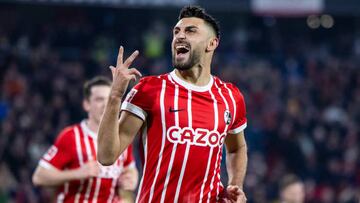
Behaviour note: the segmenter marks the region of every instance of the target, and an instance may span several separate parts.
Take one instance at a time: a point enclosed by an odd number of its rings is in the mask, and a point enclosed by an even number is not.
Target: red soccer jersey
[[[100,166],[100,175],[96,178],[92,178],[82,181],[76,180],[65,183],[63,186],[59,187],[57,198],[57,202],[75,203],[79,202],[100,203],[110,203],[115,202],[116,191],[115,190],[119,176],[123,170],[124,167],[136,167],[132,153],[132,148],[130,145],[112,166]],[[89,129],[84,121],[79,124],[65,128],[59,135],[54,145],[52,145],[40,161],[39,165],[47,169],[53,167],[62,170],[73,169],[78,168],[88,161],[91,160],[96,160],[97,142],[97,135]]]
[[[156,77],[145,77],[131,90],[123,103],[121,108],[136,115],[146,122],[142,131],[141,147],[144,169],[136,202],[217,202],[223,193],[223,187],[220,181],[220,166],[222,155],[222,148],[225,136],[234,136],[246,128],[246,113],[244,99],[239,90],[232,84],[223,82],[216,77],[212,77],[209,83],[202,87],[192,85],[180,79],[174,72]]]

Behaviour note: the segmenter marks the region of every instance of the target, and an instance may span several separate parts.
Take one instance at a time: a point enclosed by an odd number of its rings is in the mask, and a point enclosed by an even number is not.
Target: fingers
[[[240,203],[246,203],[247,199],[245,194],[241,189],[240,191],[240,195],[238,196],[239,198],[238,199]]]
[[[92,160],[88,162],[82,167],[82,168],[84,175],[85,173],[85,178],[94,177],[96,177],[100,172],[100,168],[97,162],[93,160]]]
[[[221,203],[231,203],[231,201],[230,200],[226,198],[226,199],[221,200],[224,201]]]
[[[227,194],[229,199],[233,202],[246,202],[246,197],[243,191],[237,186],[233,185],[229,185],[227,188]]]
[[[139,51],[137,50],[133,52],[126,60],[123,64],[127,67],[129,67],[138,55],[139,53]]]
[[[132,53],[126,60],[127,61],[123,62],[123,58],[124,50],[123,46],[120,46],[117,59],[117,63],[116,67],[123,67],[123,65],[128,68],[132,63],[138,55],[139,53],[139,51],[137,50]]]
[[[117,59],[117,63],[116,67],[123,67],[123,64],[127,69],[130,66],[137,56],[138,56],[139,52],[138,50],[134,51],[125,61],[126,62],[123,62],[123,58],[124,50],[123,46],[120,46]]]
[[[116,72],[116,67],[112,66],[109,66],[109,67],[111,71],[113,76],[114,76],[115,70]]]
[[[137,69],[133,68],[132,68],[130,69],[129,70],[129,74],[135,75],[139,77],[142,77],[142,75]]]
[[[134,177],[124,176],[120,176],[119,179],[118,183],[121,188],[127,190],[134,190],[136,188],[137,184],[136,178],[135,180]]]
[[[123,63],[123,56],[124,50],[123,46],[120,46],[117,59],[117,66],[115,67],[120,67]]]
[[[129,69],[128,68],[128,73],[130,76],[130,80],[132,80],[136,81],[137,77],[140,77],[138,78],[142,77],[142,75],[137,69],[133,68]],[[110,71],[111,70],[113,77],[115,76],[115,71],[116,73],[117,68],[113,66],[109,66]]]
[[[240,189],[238,186],[229,186],[229,190],[233,193],[232,194],[236,195],[240,195],[241,190]]]
[[[120,175],[122,181],[123,180],[131,180],[135,179],[134,175],[127,173],[125,174]]]

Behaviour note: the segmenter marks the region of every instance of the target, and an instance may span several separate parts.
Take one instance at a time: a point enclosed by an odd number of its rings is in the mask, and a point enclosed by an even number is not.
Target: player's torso
[[[68,168],[71,169],[77,168],[83,166],[86,162],[91,161],[97,161],[96,153],[97,155],[97,138],[95,134],[89,131],[84,122],[80,122],[82,123],[74,128],[74,142],[68,147],[72,147],[73,155],[73,161],[70,163]],[[124,162],[126,158],[128,152],[126,149],[123,154],[121,154],[114,164],[110,166],[103,166],[99,163],[100,172],[98,176],[99,178],[110,179],[117,179],[119,176],[124,166]]]
[[[123,168],[124,160],[127,154],[122,154],[112,166],[103,166],[99,164],[100,172],[96,178],[92,178],[80,181],[79,180],[67,182],[61,189],[58,198],[63,199],[64,202],[82,202],[86,201],[95,202],[107,202],[113,199],[116,191],[114,191],[118,178]],[[82,122],[81,124],[74,127],[74,138],[71,143],[69,141],[69,148],[71,148],[72,160],[67,168],[70,169],[75,169],[81,167],[87,162],[96,160],[97,148],[97,141],[95,137]]]
[[[162,82],[161,88],[159,88],[158,98],[148,118],[146,140],[146,170],[155,172],[145,174],[142,189],[142,194],[143,200],[150,200],[156,202],[172,202],[176,199],[185,202],[199,201],[201,199],[209,199],[212,203],[222,190],[219,174],[223,143],[228,129],[233,121],[232,117],[234,109],[233,103],[228,89],[215,78],[211,87],[204,89],[192,89],[180,84],[168,75]]]

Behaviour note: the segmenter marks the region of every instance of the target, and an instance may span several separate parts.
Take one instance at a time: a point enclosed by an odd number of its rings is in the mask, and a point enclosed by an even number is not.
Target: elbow
[[[40,177],[38,173],[36,172],[35,172],[32,177],[32,182],[34,186],[42,186],[43,184],[43,182],[42,182]]]
[[[103,145],[100,145],[99,143],[98,147],[97,156],[97,160],[101,165],[105,166],[109,166],[114,164],[120,155],[119,151],[115,150],[114,151],[111,147],[107,147]]]
[[[105,166],[109,166],[113,165],[114,161],[110,160],[108,160],[98,159],[98,161],[101,165]]]
[[[234,148],[228,149],[227,147],[227,153],[230,154],[241,154],[245,153],[246,154],[248,150],[246,142],[245,144],[240,145]]]
[[[100,156],[102,155],[98,153],[97,155],[97,159],[100,164],[104,166],[109,166],[114,164],[116,160],[117,159],[113,159],[109,156]]]

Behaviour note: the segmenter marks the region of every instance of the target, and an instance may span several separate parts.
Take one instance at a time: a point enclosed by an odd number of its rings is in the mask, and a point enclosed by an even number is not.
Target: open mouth
[[[189,54],[190,49],[189,46],[181,44],[182,45],[176,45],[175,48],[177,57],[178,56],[185,56],[188,52]]]

